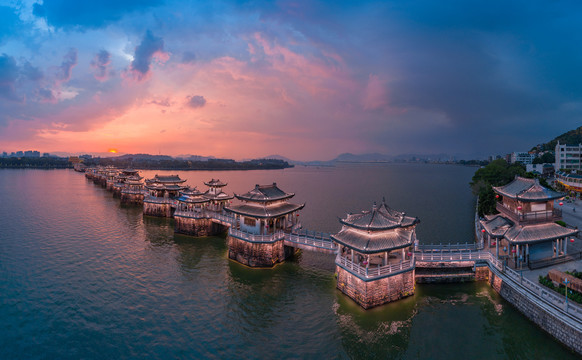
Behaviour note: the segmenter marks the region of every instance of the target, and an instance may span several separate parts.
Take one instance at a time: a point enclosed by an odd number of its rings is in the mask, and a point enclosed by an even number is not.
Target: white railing
[[[285,232],[276,232],[272,234],[262,235],[257,234],[253,234],[238,230],[230,228],[228,233],[232,236],[251,242],[259,242],[263,243],[268,242],[273,242],[281,240],[285,238]]]
[[[303,231],[297,231],[288,235],[286,241],[291,243],[304,245],[319,248],[336,251],[338,247],[336,243],[331,240],[329,234],[325,233],[318,233]]]
[[[205,213],[201,211],[197,211],[179,210],[178,209],[174,212],[174,216],[191,218],[198,219],[207,219],[209,218]]]
[[[438,251],[436,252],[447,251],[477,251],[483,248],[482,247],[481,244],[475,243],[458,243],[456,244],[434,244],[416,245],[415,250],[422,252],[431,252]]]
[[[174,202],[174,200],[170,198],[158,197],[154,197],[150,195],[146,195],[144,198],[144,202],[162,204],[173,204]]]
[[[426,252],[415,252],[415,255],[419,261],[451,261],[474,260],[488,260],[490,253],[485,251],[475,251],[467,250],[469,251],[438,252],[434,251]]]
[[[562,310],[573,317],[579,322],[582,321],[582,306],[570,300],[567,305],[565,297],[546,287],[523,277],[521,274],[507,267],[503,273],[503,274],[517,285],[518,288],[526,289],[530,292],[537,296],[537,298],[546,302],[557,308]],[[577,327],[581,327],[579,323]]]
[[[215,213],[213,212],[210,217],[217,220],[233,225],[236,223],[236,219],[234,216],[224,215],[226,214]]]
[[[345,257],[338,254],[336,258],[336,264],[344,268],[349,271],[367,279],[371,279],[388,275],[412,268],[415,264],[415,260],[414,255],[411,259],[400,262],[400,263],[382,266],[374,267],[365,267],[358,264]]]

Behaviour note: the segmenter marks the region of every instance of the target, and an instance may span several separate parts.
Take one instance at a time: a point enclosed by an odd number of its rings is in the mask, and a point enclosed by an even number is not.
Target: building
[[[536,156],[534,154],[530,154],[527,152],[513,152],[510,159],[510,163],[516,163],[518,162],[525,165],[530,164],[532,164],[533,160]]]
[[[145,187],[148,193],[144,197],[143,203],[144,207],[143,211],[144,215],[163,217],[172,217],[174,209],[173,205],[176,199],[180,196],[180,192],[188,188],[182,184],[187,180],[183,180],[177,175],[166,175],[162,176],[156,174],[154,178],[147,180]]]
[[[553,176],[555,171],[553,163],[546,163],[542,164],[527,164],[526,167],[526,172],[531,172],[537,175],[539,175],[545,178],[547,178]]]
[[[234,197],[223,192],[223,188],[228,184],[223,182],[218,179],[212,179],[209,181],[203,183],[210,188],[203,194],[210,202],[207,208],[208,211],[213,211],[218,213],[222,213],[224,208]]]
[[[555,179],[557,184],[562,187],[568,192],[582,193],[582,175],[570,173],[567,173],[563,171],[557,171],[555,174]]]
[[[139,205],[143,204],[145,193],[143,178],[138,173],[127,178],[126,178],[124,182],[124,186],[121,190],[121,204],[132,204]]]
[[[341,246],[336,258],[337,288],[355,301],[365,309],[384,304],[414,294],[414,280],[415,264],[413,246],[416,240],[415,227],[420,222],[418,218],[406,216],[405,213],[396,211],[388,207],[383,200],[379,207],[374,203],[371,211],[366,211],[356,214],[348,214],[346,218],[340,220],[343,226],[340,232],[330,237]]]
[[[572,169],[577,170],[581,169],[581,164],[582,144],[571,145],[561,144],[558,142],[555,147],[555,170],[557,171],[561,169]]]
[[[289,202],[295,193],[287,193],[277,187],[276,182],[271,185],[256,185],[255,188],[244,194],[234,196],[243,203],[225,207],[224,209],[235,216],[235,228],[231,228],[228,234],[228,257],[250,267],[272,267],[277,263],[282,262],[294,252],[294,248],[283,245],[285,236],[294,229],[299,227],[298,212],[306,204],[294,204]]]
[[[496,194],[497,202],[496,208],[499,214],[491,215],[480,221],[483,229],[487,245],[491,250],[494,246],[496,257],[506,260],[516,268],[523,266],[536,267],[535,263],[552,261],[567,254],[568,237],[573,236],[579,232],[575,229],[570,229],[554,222],[562,219],[561,209],[554,208],[554,200],[561,198],[564,194],[542,187],[536,179],[517,177],[508,185],[492,188]]]
[[[131,178],[133,179],[137,178],[137,180],[141,182],[142,177],[139,176],[139,171],[134,169],[125,169],[118,172],[114,179],[112,186],[113,196],[116,197],[121,197],[122,190],[125,188],[125,184],[127,180]]]
[[[214,224],[205,210],[211,202],[206,196],[195,187],[193,188],[187,188],[181,191],[181,195],[177,200],[177,205],[174,213],[175,225],[175,232],[177,233],[195,236],[208,236],[218,234],[216,227],[221,226],[218,224]]]

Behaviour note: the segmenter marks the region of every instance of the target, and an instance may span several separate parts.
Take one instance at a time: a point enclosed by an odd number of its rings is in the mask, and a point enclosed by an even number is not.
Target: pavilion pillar
[[[353,265],[354,259],[354,251],[355,250],[351,249],[351,259]]]
[[[564,255],[567,255],[567,246],[568,240],[566,237],[564,240],[564,251],[563,249]]]
[[[405,257],[405,251],[403,247],[401,250],[401,262],[404,261]]]
[[[384,252],[384,265],[388,265],[388,252],[386,252],[388,251]]]
[[[529,244],[526,244],[526,261],[525,259],[526,264],[529,264]]]
[[[520,264],[519,258],[520,252],[519,244],[516,244],[516,251],[514,257],[514,259],[516,266],[519,266]]]
[[[499,258],[499,243],[501,239],[497,239],[496,244],[496,257]]]

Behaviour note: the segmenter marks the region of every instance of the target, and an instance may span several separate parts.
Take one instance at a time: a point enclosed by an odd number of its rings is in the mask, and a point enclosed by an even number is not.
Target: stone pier
[[[272,267],[278,263],[280,263],[290,256],[294,254],[295,249],[284,245],[284,239],[272,242],[249,242],[230,235],[227,236],[228,250],[228,256],[229,258],[249,267]]]

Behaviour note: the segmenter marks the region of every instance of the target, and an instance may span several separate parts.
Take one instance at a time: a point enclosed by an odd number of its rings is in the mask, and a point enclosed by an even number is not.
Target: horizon
[[[42,153],[103,154],[114,148],[121,154],[207,154],[218,158],[249,159],[278,154],[294,161],[326,161],[345,153],[396,156],[403,154],[445,154],[467,160],[527,150],[579,126],[582,115],[582,78],[576,76],[582,53],[578,45],[582,27],[582,3],[489,3],[483,6],[465,3],[333,2],[243,2],[221,1],[194,4],[173,0],[151,0],[140,2],[78,2],[74,0],[27,0],[0,6],[0,145],[6,149],[34,148]]]

